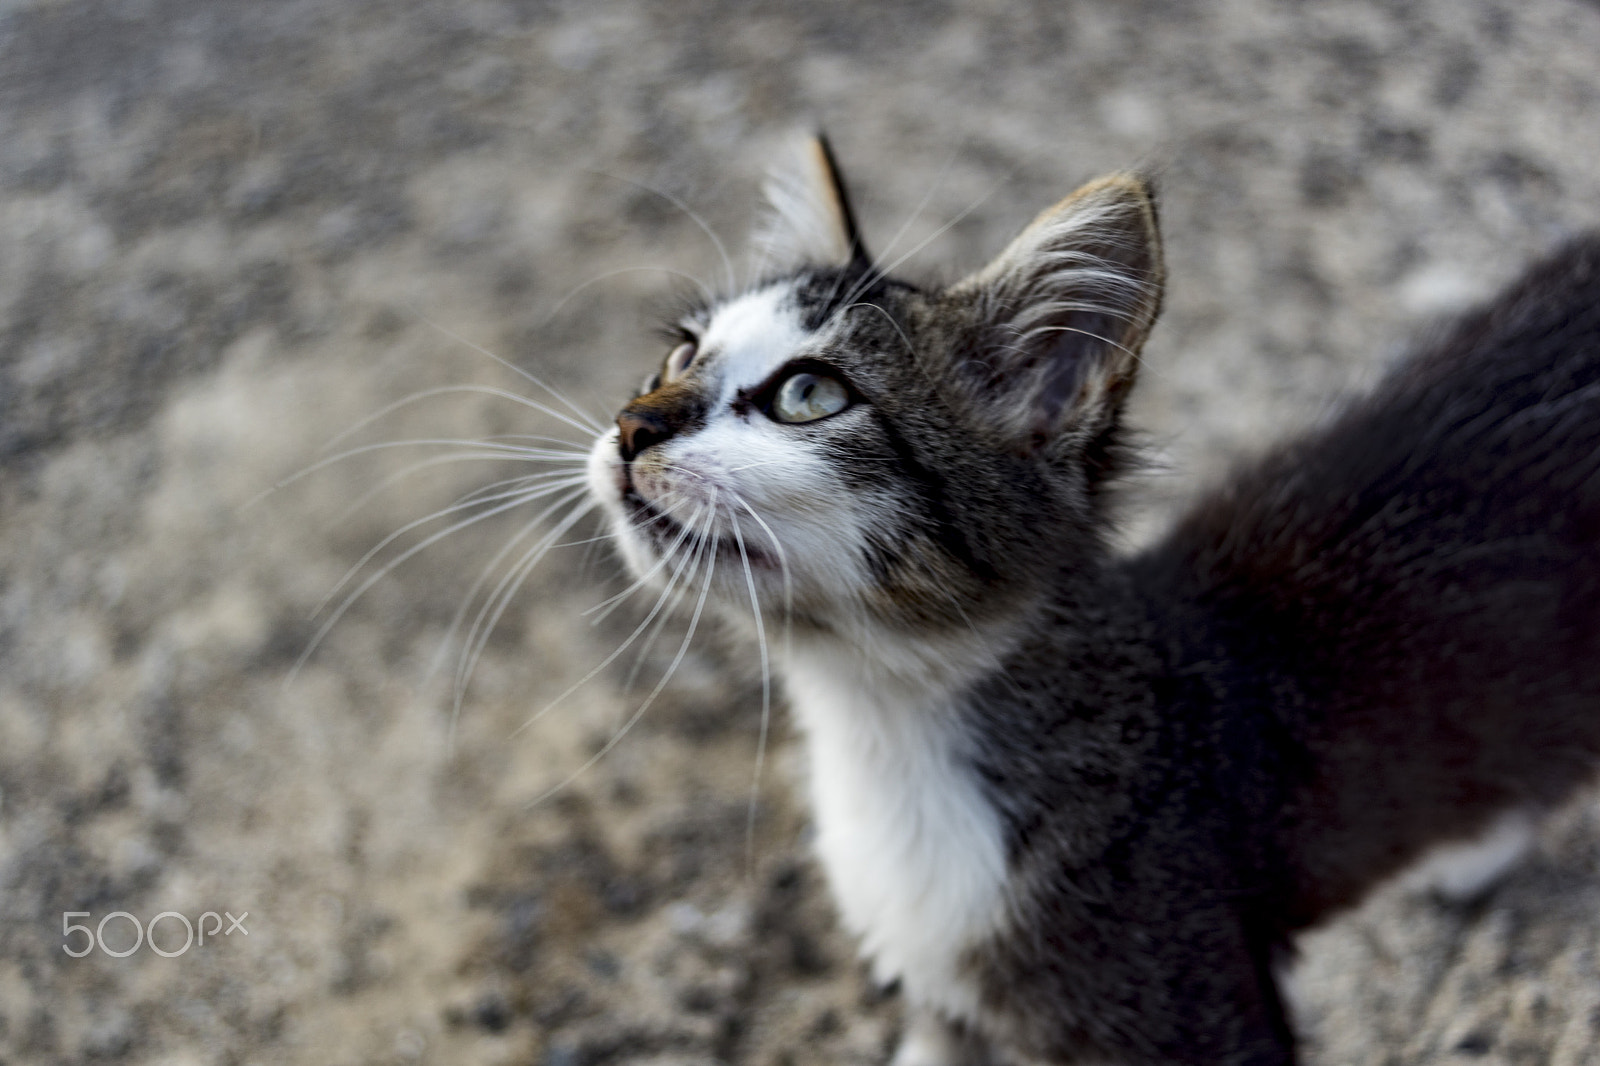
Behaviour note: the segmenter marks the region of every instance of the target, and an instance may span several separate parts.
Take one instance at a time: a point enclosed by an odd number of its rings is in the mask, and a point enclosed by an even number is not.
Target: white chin
[[[586,469],[591,493],[602,505],[610,510],[620,511],[622,485],[619,476],[618,430],[614,427],[598,438],[589,452]]]
[[[612,539],[630,571],[637,577],[647,572],[656,562],[655,553],[646,541],[633,529],[623,502],[624,483],[620,471],[617,443],[618,430],[614,427],[596,441],[588,456],[587,467],[588,486],[591,494],[599,503],[611,528]]]
[[[657,554],[647,541],[634,530],[626,517],[618,513],[612,520],[613,539],[628,568],[635,577],[643,577],[658,561]]]

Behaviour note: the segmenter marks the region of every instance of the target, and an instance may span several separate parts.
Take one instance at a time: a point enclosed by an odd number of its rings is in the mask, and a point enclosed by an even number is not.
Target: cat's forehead
[[[872,351],[899,352],[907,335],[903,317],[908,299],[917,291],[901,282],[870,276],[864,279],[841,271],[805,273],[770,283],[697,312],[683,324],[696,336],[702,365],[713,371],[727,389],[748,388],[765,380],[786,363],[799,358],[818,358],[850,370],[860,370],[863,357],[877,366],[882,361],[870,358]],[[855,308],[870,308],[871,313],[851,314]]]
[[[826,322],[808,328],[793,282],[777,282],[718,304],[702,314],[698,346],[707,365],[715,366],[724,383],[735,388],[746,387],[763,380],[784,363],[819,347],[830,330]]]

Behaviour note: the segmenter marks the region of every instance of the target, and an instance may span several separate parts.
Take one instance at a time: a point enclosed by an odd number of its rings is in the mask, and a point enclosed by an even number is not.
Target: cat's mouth
[[[634,531],[649,540],[659,553],[666,554],[675,550],[704,551],[699,545],[705,540],[717,556],[741,566],[746,559],[751,569],[778,570],[778,564],[773,555],[752,543],[748,535],[743,537],[742,547],[738,537],[703,528],[686,530],[685,525],[657,507],[631,486],[622,494],[622,502],[628,511]]]

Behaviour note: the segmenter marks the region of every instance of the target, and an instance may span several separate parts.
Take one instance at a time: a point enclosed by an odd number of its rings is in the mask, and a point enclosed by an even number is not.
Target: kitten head
[[[1161,300],[1163,268],[1152,193],[1143,180],[1123,174],[1092,183],[1043,213],[986,267],[946,288],[923,288],[883,275],[866,253],[826,142],[817,140],[767,184],[768,214],[754,241],[772,271],[762,283],[692,311],[674,324],[676,344],[591,454],[590,479],[631,570],[662,589],[672,584],[749,616],[753,600],[771,617],[846,636],[888,627],[916,635],[997,620],[1101,551],[1100,489],[1114,473],[1119,415]]]

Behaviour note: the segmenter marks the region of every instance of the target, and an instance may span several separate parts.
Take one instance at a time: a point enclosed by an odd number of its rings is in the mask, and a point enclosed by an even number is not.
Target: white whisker
[[[413,311],[419,319],[442,334],[466,346],[517,374],[548,393],[580,418],[585,425],[576,424],[569,418],[551,410],[525,397],[518,397],[524,402],[585,432],[604,433],[604,427],[594,416],[538,377],[511,362],[421,314]]]
[[[479,439],[489,442],[514,441],[535,441],[543,443],[553,443],[563,445],[565,451],[587,456],[591,445],[581,445],[558,438],[532,434],[492,434]]]
[[[771,701],[771,681],[769,657],[762,614],[743,536],[736,516],[730,508],[729,516],[734,536],[739,552],[755,625],[761,666],[762,692],[762,706],[756,757],[747,811],[746,828],[746,860],[750,873],[754,873],[754,836],[758,802],[769,728]]]
[[[634,653],[632,662],[621,684],[621,692],[633,693],[638,676],[648,661],[657,643],[670,620],[675,617],[682,600],[687,592],[687,588],[680,588],[667,610],[658,617]]]
[[[776,464],[793,463],[793,458],[785,456],[780,458],[756,461],[729,468],[727,473],[734,473],[763,466]]]
[[[900,337],[913,361],[926,375],[926,367],[919,354],[900,324],[886,309],[875,303],[868,301],[857,301],[842,309],[842,313],[857,307],[869,308],[878,311],[889,323]]]
[[[435,457],[412,464],[399,471],[385,477],[350,504],[329,522],[330,527],[335,527],[345,522],[374,498],[401,481],[425,469],[446,464],[470,461],[479,461],[502,457],[467,454],[455,454]],[[511,485],[522,484],[574,476],[570,471],[548,471],[537,474],[497,481],[458,498],[450,506],[470,502],[473,498]]]
[[[404,447],[455,447],[465,449],[480,449],[476,452],[469,451],[461,457],[485,460],[508,460],[580,465],[587,462],[586,453],[545,451],[496,444],[481,440],[446,438],[416,438],[404,440],[380,442],[353,448],[318,461],[277,482],[245,503],[241,509],[247,509],[269,496],[319,471],[356,456]]]
[[[555,303],[542,319],[543,323],[548,324],[554,320],[567,303],[592,286],[621,275],[640,272],[662,273],[678,277],[690,282],[698,288],[708,303],[715,302],[715,293],[699,279],[685,272],[665,267],[649,266],[632,266],[608,271],[589,279],[570,290]]]
[[[930,184],[927,191],[896,232],[883,248],[882,253],[874,260],[873,269],[878,270],[880,265],[897,244],[914,222],[919,218],[964,148],[964,144],[952,150],[946,161]]]
[[[1103,343],[1128,355],[1140,365],[1141,369],[1158,377],[1166,377],[1159,369],[1150,365],[1139,352],[1100,334],[1074,327],[1062,326],[1041,327],[1030,329],[1029,334],[1052,332],[1065,332],[1079,334]],[[1007,350],[1020,351],[1023,347],[1019,344],[1005,346]]]
[[[424,680],[431,679],[443,666],[446,656],[468,612],[477,600],[478,593],[489,580],[503,560],[520,544],[540,528],[534,523],[527,523],[498,550],[480,570],[478,576],[469,587],[439,643],[431,664],[424,676]]]
[[[521,499],[512,500],[454,524],[426,538],[380,568],[347,596],[318,629],[289,672],[284,682],[285,688],[291,687],[307,661],[341,617],[365,592],[395,568],[424,549],[455,532],[500,513],[522,505],[527,501]],[[582,494],[581,489],[544,512],[541,516]],[[394,534],[387,540],[392,542]]]
[[[648,662],[656,644],[670,621],[678,616],[680,608],[690,592],[690,583],[698,569],[703,550],[708,544],[703,532],[696,530],[686,559],[691,565],[683,572],[686,580],[679,581],[677,572],[673,575],[673,596],[671,601],[655,621],[634,654],[633,661],[621,686],[621,692],[632,693],[639,674]]]
[[[645,618],[623,642],[600,663],[520,725],[511,735],[516,736],[529,728],[546,714],[591,680],[618,658],[660,613],[663,606],[676,587],[680,575],[693,558],[692,554],[679,562],[667,584]],[[676,555],[680,546],[689,535],[693,524],[697,523],[705,509],[703,505],[691,519],[690,523],[680,527],[677,537],[658,562],[658,568]],[[634,587],[644,583],[641,579]]]
[[[570,513],[519,560],[484,604],[469,631],[455,682],[448,741],[452,751],[457,726],[467,687],[487,642],[518,590],[564,532],[580,520],[598,504],[594,500],[580,500]],[[486,619],[485,612],[497,596],[499,601]],[[536,519],[528,525],[534,527],[540,519]]]
[[[489,502],[508,496],[520,490],[510,487],[515,486],[532,487],[541,483],[549,483],[560,481],[576,483],[576,479],[585,476],[571,471],[546,471],[538,473],[500,480],[470,491],[457,498],[451,505]]]
[[[409,395],[360,420],[328,440],[319,450],[326,451],[371,425],[407,407],[428,399],[449,395],[474,394],[503,399],[546,414],[552,413],[539,402],[498,386],[467,384],[433,387]],[[577,450],[584,450],[583,445],[560,438],[547,437],[541,439]],[[602,431],[586,425],[576,425],[564,416],[552,415],[588,434]]]
[[[955,226],[985,202],[1012,178],[1008,174],[994,183],[967,207],[933,233],[885,266],[878,267],[868,272],[844,298],[843,303],[850,303],[880,280],[888,276],[904,262]]]
[[[612,610],[639,588],[648,582],[668,561],[669,553],[660,558],[650,569],[621,592],[614,595],[587,609],[582,613],[585,617],[596,612],[600,612],[597,617],[591,620],[591,625],[597,624],[609,616]],[[635,528],[644,529],[666,518],[682,507],[687,505],[687,501],[681,500],[672,504],[645,523]]]
[[[441,537],[469,526],[483,519],[566,488],[584,484],[584,479],[574,475],[566,475],[563,479],[537,488],[503,492],[493,499],[473,501],[458,501],[446,507],[406,523],[383,538],[363,555],[330,590],[309,615],[314,618],[320,614],[343,587],[386,547],[408,532],[428,523],[479,504],[509,499],[513,502],[489,510],[455,524],[435,536]],[[435,538],[424,540],[423,545],[433,543]],[[400,561],[411,556],[408,552]]]
[[[458,706],[468,680],[490,637],[518,589],[563,533],[597,505],[594,501],[585,501],[579,498],[570,512],[554,528],[550,529],[509,568],[484,600],[468,632],[457,668],[454,690]],[[538,523],[551,512],[552,508],[525,526],[528,531],[539,529]],[[513,539],[519,544],[524,537],[519,536]],[[569,496],[562,504],[573,501]]]
[[[627,184],[661,198],[680,210],[707,236],[715,248],[722,262],[724,268],[726,284],[732,289],[736,280],[732,261],[724,244],[707,222],[700,215],[679,199],[671,194],[638,181],[607,172],[591,170],[591,173]]]
[[[562,781],[533,799],[525,807],[532,808],[570,784],[610,752],[643,716],[669,682],[684,658],[696,631],[708,597],[714,572],[716,553],[714,546],[706,551],[706,546],[712,543],[712,538],[704,538],[701,549],[705,557],[706,574],[686,633],[676,655],[654,688],[625,724],[611,736],[598,751]],[[715,489],[709,506],[715,506]]]
[[[785,638],[785,655],[789,650],[789,642],[792,636],[792,624],[793,602],[791,576],[783,546],[765,520],[744,500],[735,494],[735,500],[762,528],[773,547],[779,563],[784,592]]]
[[[630,667],[621,687],[624,692],[633,691],[638,675],[648,660],[667,623],[677,614],[680,605],[688,590],[686,585],[679,588],[667,610],[659,616],[635,653]],[[704,534],[695,529],[695,540],[690,552],[696,552],[704,542]],[[692,530],[697,527],[703,512],[698,510],[689,526]],[[675,572],[672,581],[678,580]]]

